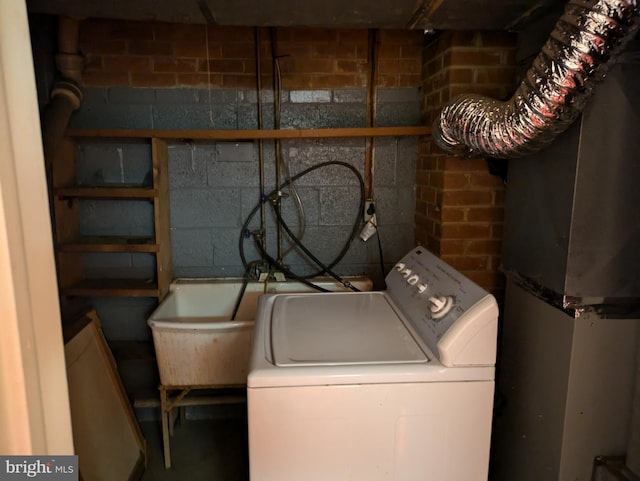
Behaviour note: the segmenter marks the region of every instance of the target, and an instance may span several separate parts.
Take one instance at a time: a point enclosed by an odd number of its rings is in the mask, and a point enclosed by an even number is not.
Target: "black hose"
[[[250,272],[260,261],[254,261],[247,266],[243,280],[243,283],[240,291],[237,297],[233,312],[231,318],[232,321],[235,320],[238,311],[241,303],[249,281],[251,276]]]
[[[307,276],[291,276],[297,280],[306,279],[327,273],[337,264],[341,261],[348,251],[353,240],[357,236],[360,225],[360,214],[364,208],[364,182],[360,174],[355,167],[345,162],[339,161],[327,161],[310,167],[293,176],[290,181],[288,180],[280,186],[282,188],[315,170],[332,165],[341,166],[349,169],[355,174],[360,186],[360,203],[353,228],[350,236],[340,252],[334,260],[326,265],[319,265],[320,270]],[[276,189],[263,198],[252,210],[245,221],[242,227],[239,240],[239,250],[241,259],[245,268],[248,266],[244,252],[244,240],[251,236],[248,226],[262,204],[268,200],[272,195],[277,194]],[[287,274],[294,274],[288,269],[283,269],[284,266],[277,262],[273,265],[282,270]],[[292,239],[296,244],[300,245],[301,241],[292,233],[288,232]],[[270,262],[273,258],[264,257]],[[309,250],[304,248],[305,253]]]
[[[324,265],[301,241],[297,236],[296,237],[282,218],[278,209],[274,209],[278,221],[288,235],[301,250],[318,266],[325,272],[342,284],[346,287],[354,291],[359,292],[357,288],[347,281],[343,279],[335,273],[329,267]]]

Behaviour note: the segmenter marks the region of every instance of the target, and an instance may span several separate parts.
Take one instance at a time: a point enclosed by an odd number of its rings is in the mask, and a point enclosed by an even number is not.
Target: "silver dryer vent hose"
[[[639,0],[570,0],[547,41],[512,98],[505,102],[478,95],[461,95],[443,108],[433,126],[433,139],[446,152],[463,157],[490,156],[496,158],[513,158],[539,150],[554,140],[557,135],[566,130],[582,111],[594,88],[603,78],[615,59],[638,29],[640,16]]]

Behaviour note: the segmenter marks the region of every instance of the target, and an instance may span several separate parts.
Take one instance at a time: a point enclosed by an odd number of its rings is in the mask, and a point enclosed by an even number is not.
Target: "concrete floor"
[[[177,424],[171,442],[171,455],[172,467],[165,471],[162,444],[162,435],[160,421],[143,421],[140,425],[146,440],[148,456],[147,468],[141,479],[147,481],[249,481],[247,423],[246,415],[236,414],[212,419],[186,420],[181,424]]]

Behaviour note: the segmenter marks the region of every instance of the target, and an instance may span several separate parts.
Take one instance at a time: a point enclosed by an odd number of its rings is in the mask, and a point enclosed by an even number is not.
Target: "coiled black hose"
[[[337,257],[329,263],[325,265],[304,246],[300,239],[296,237],[286,225],[276,210],[276,215],[278,220],[291,238],[320,269],[316,272],[305,276],[300,276],[296,275],[289,269],[269,256],[261,246],[258,247],[263,257],[274,267],[284,272],[287,276],[301,281],[327,273],[338,280],[346,286],[355,290],[349,283],[343,280],[332,271],[333,267],[341,261],[348,251],[354,238],[357,236],[360,225],[360,215],[364,208],[365,197],[364,194],[364,182],[360,174],[355,167],[345,162],[339,161],[327,161],[310,167],[293,176],[290,181],[285,182],[280,186],[283,188],[302,177],[318,169],[334,165],[344,167],[352,171],[358,180],[360,188],[360,201],[354,224],[350,235]],[[276,189],[263,198],[252,210],[245,221],[242,227],[239,240],[239,251],[243,265],[246,269],[248,265],[244,252],[244,240],[250,236],[248,226],[251,221],[260,208],[263,203],[268,201],[273,195],[277,194]]]
[[[359,291],[358,289],[335,273],[330,267],[324,265],[301,241],[297,236],[295,236],[281,216],[280,210],[274,208],[278,221],[281,225],[287,234],[294,242],[316,265],[322,269],[323,273],[325,272],[348,288],[355,291]],[[300,279],[297,275],[296,278]]]

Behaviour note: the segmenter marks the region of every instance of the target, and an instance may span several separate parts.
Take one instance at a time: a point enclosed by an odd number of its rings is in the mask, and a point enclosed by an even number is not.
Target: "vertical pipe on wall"
[[[366,123],[368,127],[373,127],[376,122],[377,86],[377,29],[369,29],[368,34],[368,62],[369,70],[368,74],[367,91]],[[373,156],[375,148],[375,139],[372,137],[366,137],[365,162],[364,170],[365,184],[365,198],[370,199],[373,195],[374,167]]]
[[[264,200],[265,192],[265,176],[264,153],[264,144],[262,139],[258,139],[259,168],[260,215],[261,244],[266,251],[266,245],[265,206]],[[263,130],[262,84],[261,53],[260,31],[259,27],[255,27],[254,30],[256,73],[258,129]]]
[[[48,164],[54,156],[63,137],[73,112],[80,107],[82,98],[82,92],[79,86],[73,82],[69,81],[58,81],[54,86],[52,90],[50,103],[46,106],[42,113],[42,138],[45,161]]]
[[[55,58],[56,66],[63,79],[55,84],[51,93],[51,101],[45,108],[42,114],[42,136],[45,161],[49,161],[55,153],[66,129],[72,113],[80,106],[82,99],[81,79],[83,63],[83,59],[78,53],[78,42],[79,20],[66,17],[60,17],[58,23],[58,53]]]
[[[80,85],[82,79],[83,59],[78,53],[79,33],[80,20],[68,17],[59,17],[58,22],[58,34],[57,38],[58,46],[58,52],[55,57],[56,66],[63,78],[72,80]]]
[[[281,89],[281,82],[278,53],[277,50],[277,33],[275,27],[270,27],[270,36],[273,67],[273,81],[274,103],[274,129],[280,129]],[[281,143],[280,139],[275,139],[275,197],[272,201],[279,219],[280,214],[282,194],[281,189]],[[277,261],[281,264],[283,257],[281,224],[278,222],[276,226],[277,240]]]

